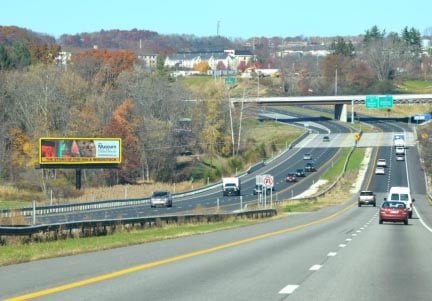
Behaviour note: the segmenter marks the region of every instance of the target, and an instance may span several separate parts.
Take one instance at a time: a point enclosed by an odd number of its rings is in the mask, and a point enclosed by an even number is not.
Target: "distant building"
[[[69,63],[71,59],[72,54],[69,52],[62,51],[58,53],[58,54],[54,59],[55,64],[59,66],[67,66]]]
[[[157,61],[158,55],[156,54],[139,54],[137,57],[139,61],[141,61],[147,69],[155,69],[157,65]]]
[[[230,71],[236,71],[238,67],[242,62],[247,65],[253,61],[255,57],[250,51],[234,50],[223,50],[225,51],[203,52],[180,52],[166,58],[164,64],[166,67],[178,69],[193,69],[196,64],[204,62],[207,62],[211,71],[215,72],[223,70]]]

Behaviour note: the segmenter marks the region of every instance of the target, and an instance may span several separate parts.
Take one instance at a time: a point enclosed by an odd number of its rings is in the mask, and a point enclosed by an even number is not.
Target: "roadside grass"
[[[353,152],[348,162],[345,174],[335,186],[335,187],[324,195],[319,197],[311,197],[310,199],[302,200],[287,200],[283,203],[281,211],[285,212],[306,212],[315,211],[322,208],[342,203],[353,196],[350,191],[353,183],[353,179],[357,178],[360,167],[365,154],[365,149],[361,148],[356,148]],[[322,178],[330,181],[325,186],[331,185],[339,176],[342,172],[345,161],[349,153],[350,149],[346,148],[339,158],[327,171],[323,173]]]
[[[135,245],[160,240],[177,238],[187,236],[207,233],[222,230],[245,226],[263,222],[262,220],[234,219],[230,219],[219,223],[208,223],[167,225],[151,228],[141,229],[128,229],[124,228],[117,232],[108,235],[95,237],[78,237],[61,240],[50,241],[34,243],[26,243],[27,239],[23,237],[15,237],[12,239],[8,239],[8,244],[0,247],[0,266],[15,264],[49,258],[73,255]]]
[[[379,132],[377,128],[365,123],[360,122],[359,123],[357,119],[354,123],[350,124],[351,126],[352,127],[358,131],[358,132],[361,131],[364,133],[377,133]]]
[[[39,200],[43,198],[43,194],[34,191],[19,189],[15,187],[9,186],[0,186],[0,208],[15,208],[26,207],[31,206],[33,200]]]
[[[401,92],[407,93],[408,90],[411,93],[432,93],[432,82],[430,81],[429,81],[406,80],[401,85],[399,85],[398,90]]]
[[[244,138],[245,144],[242,151],[238,155],[228,158],[229,159],[219,156],[209,157],[208,155],[200,159],[208,166],[211,166],[219,177],[212,180],[219,181],[221,176],[232,176],[246,170],[253,165],[266,160],[276,155],[287,148],[289,144],[301,135],[305,131],[301,128],[295,127],[289,125],[266,121],[261,122],[256,120],[245,120],[245,127],[249,129],[244,134]]]
[[[331,167],[324,172],[321,177],[321,179],[326,180],[331,183],[335,181],[341,174],[343,170],[344,165],[346,161],[347,157],[351,150],[351,148],[344,148],[336,161],[332,163]]]
[[[323,117],[331,119],[333,118],[333,115],[330,113],[315,110],[302,107],[303,106],[282,106],[280,107],[275,107],[278,109],[286,111],[295,113],[302,114],[314,117]],[[334,108],[331,106],[326,106],[324,105],[319,107],[328,107],[332,109]]]
[[[169,239],[192,235],[201,234],[265,222],[269,220],[229,219],[219,223],[208,223],[159,225],[153,228],[137,229],[128,229],[124,227],[118,231],[108,235],[93,237],[77,237],[63,240],[47,241],[42,241],[47,238],[41,237],[41,242],[35,243],[30,243],[27,238],[21,237],[14,237],[8,240],[8,244],[1,246],[0,259],[0,266],[26,262],[48,258],[72,255],[103,250],[134,245],[165,239]],[[299,212],[308,212],[317,210],[324,207],[339,204],[345,201],[351,197],[350,190],[352,186],[352,179],[356,178],[360,164],[363,159],[365,150],[357,148],[353,153],[348,164],[346,173],[338,183],[335,188],[323,196],[308,201],[292,200],[285,200],[277,210],[286,213]],[[340,158],[330,169],[334,170],[328,174],[331,179],[341,173],[343,167],[338,161],[344,162],[349,150],[350,149],[346,149]],[[195,214],[201,212],[200,208],[196,208]],[[280,218],[280,216],[274,218]]]

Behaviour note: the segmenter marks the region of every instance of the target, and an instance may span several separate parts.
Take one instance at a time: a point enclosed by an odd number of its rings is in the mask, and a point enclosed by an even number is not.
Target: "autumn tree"
[[[200,72],[204,74],[207,73],[207,72],[210,68],[208,62],[199,62],[194,65],[193,69]]]
[[[240,72],[244,72],[246,70],[247,66],[245,62],[246,61],[241,61],[237,67],[237,70]]]
[[[140,160],[143,173],[148,181],[151,178],[161,180],[173,180],[175,172],[175,160],[173,160],[185,147],[183,137],[179,137],[178,130],[182,128],[178,125],[178,121],[186,117],[192,118],[192,114],[189,109],[195,103],[184,101],[184,99],[193,99],[189,92],[179,83],[175,82],[170,82],[167,77],[159,73],[150,73],[143,71],[136,71],[133,73],[122,73],[119,78],[119,90],[123,91],[123,96],[134,101],[136,111],[142,118],[141,122],[137,130],[137,135],[139,138]],[[192,137],[194,133],[189,133],[188,139]]]
[[[11,154],[10,159],[11,173],[12,179],[17,180],[17,178],[24,170],[29,168],[33,168],[37,162],[37,157],[34,155],[37,151],[37,147],[31,140],[27,133],[21,129],[13,128],[9,134],[11,144],[10,145]]]
[[[231,153],[231,148],[225,149],[225,142],[230,140],[229,135],[227,140],[225,138],[226,132],[226,124],[225,119],[221,113],[222,111],[222,102],[223,96],[217,86],[213,86],[207,91],[207,95],[205,103],[206,104],[204,118],[203,128],[201,134],[201,140],[210,159],[212,166],[212,161],[214,157],[221,154],[222,149],[229,154]],[[227,144],[231,146],[231,143]]]
[[[107,137],[122,138],[122,163],[118,172],[110,170],[106,172],[107,183],[111,185],[118,184],[135,184],[138,178],[140,169],[139,166],[138,139],[135,134],[135,129],[139,118],[134,114],[134,106],[131,100],[126,100],[114,111],[111,119],[104,129],[104,136]]]
[[[30,44],[28,47],[31,57],[32,64],[41,63],[45,65],[47,65],[51,64],[58,55],[61,49],[62,48],[58,45],[49,45],[45,43],[41,44]]]
[[[110,86],[108,87],[114,86],[117,78],[120,73],[124,71],[131,71],[136,60],[136,56],[133,52],[125,50],[119,50],[113,51],[93,49],[92,50],[88,50],[81,53],[77,53],[72,56],[72,63],[73,69],[81,75],[85,80],[92,81],[99,87]]]
[[[361,51],[361,58],[367,62],[371,70],[373,70],[376,76],[379,81],[392,81],[397,77],[402,75],[401,70],[405,72],[411,72],[414,74],[418,73],[420,66],[420,60],[418,54],[418,32],[414,29],[409,30],[405,28],[401,37],[396,33],[392,32],[386,35],[385,31],[380,31],[376,25],[369,30],[365,34]]]
[[[225,70],[227,69],[224,63],[222,62],[224,61],[218,61],[216,68],[218,70]]]

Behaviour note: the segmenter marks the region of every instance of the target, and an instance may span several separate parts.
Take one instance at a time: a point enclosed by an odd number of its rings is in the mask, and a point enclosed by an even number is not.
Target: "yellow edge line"
[[[68,284],[23,295],[3,300],[6,301],[14,301],[27,300],[48,295],[94,283],[122,276],[123,275],[174,262],[193,257],[214,252],[243,244],[262,239],[290,232],[321,223],[332,219],[353,207],[357,203],[353,203],[348,206],[330,215],[315,221],[276,231],[248,238],[217,246],[210,248],[173,257],[148,263],[117,271],[79,281],[73,282]]]

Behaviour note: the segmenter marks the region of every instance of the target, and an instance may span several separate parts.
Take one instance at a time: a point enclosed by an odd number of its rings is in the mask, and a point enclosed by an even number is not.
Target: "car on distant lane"
[[[325,142],[329,142],[330,141],[330,137],[328,136],[323,136],[323,140],[321,141]]]
[[[377,168],[376,166],[375,173],[377,175],[385,175],[385,171],[384,167],[378,166]]]
[[[383,224],[383,222],[402,222],[406,225],[408,225],[408,210],[404,202],[394,201],[384,201],[379,211],[379,224]]]
[[[405,155],[403,154],[397,154],[395,155],[396,161],[405,161]]]
[[[158,206],[172,207],[172,197],[169,191],[165,190],[158,190],[153,192],[150,201],[150,205],[152,208]]]
[[[376,204],[376,196],[374,192],[369,190],[361,190],[358,199],[358,207],[360,207],[363,205],[373,205],[375,208]]]
[[[297,181],[296,177],[296,173],[292,172],[291,172],[287,174],[286,178],[286,182],[295,182]]]
[[[303,156],[303,160],[312,160],[312,156],[311,153],[305,153]]]
[[[316,170],[315,166],[313,162],[307,162],[304,168],[305,171],[307,172],[311,172],[316,171]]]
[[[396,201],[403,202],[406,206],[408,213],[408,218],[412,218],[413,212],[413,204],[416,200],[411,196],[410,187],[402,186],[394,186],[392,187],[391,187],[387,197],[384,198],[384,201]]]
[[[296,170],[296,176],[299,177],[305,177],[306,175],[305,171],[303,170],[305,169],[299,168]]]
[[[386,161],[385,159],[378,159],[377,162],[376,166],[382,167],[386,167],[387,166]]]

